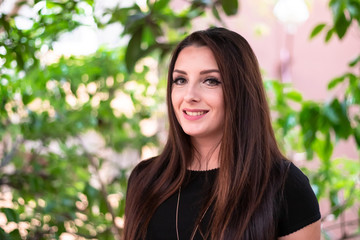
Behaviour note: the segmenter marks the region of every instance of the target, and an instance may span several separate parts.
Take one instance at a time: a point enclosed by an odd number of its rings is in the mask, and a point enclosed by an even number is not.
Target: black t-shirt
[[[293,164],[291,163],[285,184],[284,191],[284,202],[280,209],[280,216],[278,226],[278,237],[284,236],[292,233],[320,219],[320,214],[318,202],[306,176]],[[218,169],[204,171],[187,171],[188,184],[182,187],[180,197],[178,216],[178,229],[180,239],[190,239],[195,223],[200,211],[206,191],[211,187],[215,180]],[[146,237],[147,240],[165,240],[177,239],[176,232],[176,212],[178,196],[178,191],[159,206],[150,220]],[[211,214],[211,206],[200,223],[200,228],[206,230],[209,223],[209,219]],[[203,238],[197,230],[194,240],[199,240]]]

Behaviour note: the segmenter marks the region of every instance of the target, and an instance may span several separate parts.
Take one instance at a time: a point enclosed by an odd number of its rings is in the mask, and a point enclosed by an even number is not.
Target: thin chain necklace
[[[179,212],[179,206],[181,194],[181,186],[178,191],[177,203],[176,210],[176,228],[177,240],[180,240],[179,235],[178,225],[178,221],[179,217],[178,218]],[[196,226],[196,227],[191,236],[190,240],[193,240],[197,231],[199,227],[199,225],[203,219],[208,210],[210,206],[209,205],[201,217],[199,222]],[[204,239],[204,235],[203,235],[200,230],[200,234],[201,234],[203,239]]]

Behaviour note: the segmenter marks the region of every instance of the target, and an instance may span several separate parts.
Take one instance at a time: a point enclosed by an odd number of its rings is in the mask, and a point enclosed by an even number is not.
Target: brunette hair
[[[178,190],[185,178],[186,170],[190,165],[195,150],[192,145],[189,136],[185,134],[176,118],[171,102],[172,78],[175,63],[180,52],[188,46],[206,46],[213,52],[221,75],[225,109],[224,130],[219,153],[219,171],[211,195],[207,204],[199,214],[203,213],[208,205],[213,204],[212,218],[207,236],[213,239],[275,239],[276,237],[279,201],[288,163],[280,152],[275,139],[271,124],[269,110],[257,59],[250,46],[244,38],[235,32],[222,28],[211,28],[204,31],[198,31],[193,33],[180,42],[174,51],[169,67],[167,89],[167,101],[169,124],[169,134],[167,142],[161,154],[153,159],[141,162],[133,171],[129,180],[130,186],[127,194],[125,214],[124,240],[144,239],[149,221],[158,206]]]

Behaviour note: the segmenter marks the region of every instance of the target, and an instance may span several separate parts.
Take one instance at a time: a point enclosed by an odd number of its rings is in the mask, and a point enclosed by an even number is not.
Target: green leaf
[[[57,3],[52,1],[46,1],[46,8],[50,9],[56,7],[60,7],[61,5],[61,3]]]
[[[238,0],[223,0],[221,1],[222,7],[224,11],[227,16],[235,15],[237,13],[238,9]]]
[[[319,138],[316,139],[313,146],[314,147],[314,151],[318,154],[319,157],[325,165],[330,165],[330,159],[334,148],[332,143],[331,140],[329,132],[327,132],[324,140]]]
[[[351,67],[354,67],[359,61],[360,63],[360,55],[358,56],[353,60],[349,63],[350,68]]]
[[[24,105],[30,104],[29,103],[33,100],[34,96],[31,94],[25,93],[22,94],[22,98]]]
[[[94,0],[84,0],[90,5],[88,6],[93,6],[94,2]]]
[[[158,35],[157,28],[156,30],[155,26],[151,26],[151,28],[147,27],[145,27],[143,32],[143,36],[142,38],[144,43],[146,43],[147,47],[155,43],[155,37],[160,35],[159,33]]]
[[[136,63],[139,58],[141,51],[141,45],[143,29],[141,28],[134,33],[134,34],[130,40],[128,46],[126,50],[125,59],[127,69],[130,74],[133,70]]]
[[[339,105],[338,101],[336,105],[335,106],[334,101],[332,104],[328,105],[325,106],[324,111],[325,114],[333,124],[339,124],[340,119],[339,119],[337,111],[338,110],[337,106]]]
[[[344,1],[342,0],[330,0],[329,5],[330,9],[331,8],[333,16],[333,21],[336,22],[337,22],[341,14],[343,14],[344,9],[345,9]]]
[[[127,17],[123,34],[134,34],[144,27],[143,26],[146,24],[146,19],[148,15],[145,14],[139,9],[137,13],[134,14]]]
[[[328,42],[331,38],[334,32],[334,29],[333,28],[331,29],[327,32],[325,39],[325,42]]]
[[[354,136],[357,146],[358,150],[360,150],[360,123],[354,131]]]
[[[0,21],[1,25],[5,30],[8,34],[10,31],[11,27],[8,21],[7,20],[8,18],[6,14],[1,14],[0,17]]]
[[[1,211],[5,214],[8,221],[9,222],[13,222],[18,223],[19,221],[19,217],[18,215],[13,209],[9,208],[2,208]]]
[[[322,24],[318,24],[312,31],[310,35],[310,39],[314,38],[314,37],[320,33],[324,28],[326,25],[325,23],[320,23]]]
[[[111,231],[108,229],[106,229],[106,230],[98,234],[98,239],[108,240],[113,239],[113,235]]]
[[[337,34],[340,39],[342,39],[344,37],[351,22],[351,19],[349,22],[346,18],[345,14],[344,13],[340,14],[340,15],[335,23],[335,25],[334,27]]]
[[[57,233],[60,235],[62,234],[60,233],[66,232],[66,229],[64,225],[64,222],[61,222],[57,224],[58,229]]]
[[[213,5],[212,8],[212,13],[215,17],[217,20],[221,21],[221,19],[218,11],[215,5]]]
[[[99,192],[98,191],[98,190],[93,187],[88,183],[87,182],[84,190],[84,194],[86,195],[89,205],[90,209],[92,207],[94,203]]]
[[[302,96],[299,92],[293,91],[288,92],[286,94],[287,98],[294,100],[292,101],[301,102],[302,100]]]
[[[125,198],[122,198],[119,203],[118,214],[119,216],[123,216],[125,213]]]
[[[106,214],[108,211],[109,210],[107,206],[107,202],[106,198],[105,200],[103,196],[99,196],[100,200],[99,198],[100,202],[99,200],[99,209],[101,213]]]
[[[333,128],[335,132],[337,137],[344,139],[348,138],[352,132],[352,128],[350,123],[345,104],[341,104],[338,99],[334,99],[330,104],[326,104],[324,107],[324,114],[328,119],[331,123],[331,127]]]
[[[12,240],[8,234],[0,227],[0,239],[3,240]]]
[[[153,6],[153,10],[158,11],[162,10],[164,8],[169,5],[170,0],[159,0],[155,1],[155,2]]]
[[[348,0],[347,6],[348,12],[349,12],[351,17],[358,20],[359,22],[360,20],[360,2],[357,0],[351,0],[349,2]]]
[[[318,130],[319,126],[319,123],[321,119],[320,107],[315,103],[313,102],[305,102],[302,109],[300,113],[299,119],[302,133],[304,137],[303,138],[303,144],[306,150],[307,155],[307,159],[312,159],[313,157],[313,153],[312,146],[314,142],[316,139],[316,134]]]
[[[20,234],[18,229],[13,230],[12,233],[11,231],[9,235],[10,235],[11,240],[22,240],[22,238]]]
[[[291,114],[287,115],[285,119],[283,120],[285,120],[282,125],[283,126],[284,134],[285,135],[295,126],[297,122],[296,121],[296,116],[294,114]]]
[[[327,87],[329,90],[333,88],[339,84],[340,83],[344,81],[345,77],[345,75],[335,78],[334,79],[330,81]]]
[[[334,207],[334,206],[338,206],[340,203],[338,196],[338,191],[334,190],[333,189],[330,193],[331,206]]]

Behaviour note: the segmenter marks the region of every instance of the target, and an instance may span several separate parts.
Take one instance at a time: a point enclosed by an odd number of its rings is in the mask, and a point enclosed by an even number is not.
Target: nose
[[[200,93],[198,88],[200,88],[195,84],[188,84],[186,90],[185,94],[184,99],[186,102],[196,102],[200,101]]]

